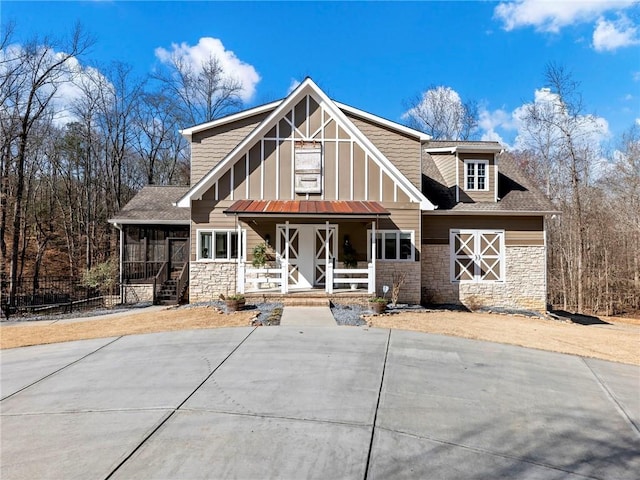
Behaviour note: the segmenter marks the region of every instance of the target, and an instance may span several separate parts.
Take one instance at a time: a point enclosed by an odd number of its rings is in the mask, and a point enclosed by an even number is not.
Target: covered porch
[[[238,250],[236,291],[243,294],[270,293],[285,294],[306,291],[322,291],[329,295],[344,292],[372,295],[376,294],[376,250],[380,247],[376,233],[378,220],[389,215],[388,211],[376,202],[350,201],[257,201],[243,200],[234,203],[224,213],[236,216]],[[266,252],[266,262],[255,256],[262,252]]]

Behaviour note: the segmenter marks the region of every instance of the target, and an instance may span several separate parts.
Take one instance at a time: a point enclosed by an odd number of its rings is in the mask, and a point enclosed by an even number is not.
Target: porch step
[[[284,306],[299,307],[329,307],[330,303],[329,298],[325,297],[311,297],[285,296],[283,301]]]

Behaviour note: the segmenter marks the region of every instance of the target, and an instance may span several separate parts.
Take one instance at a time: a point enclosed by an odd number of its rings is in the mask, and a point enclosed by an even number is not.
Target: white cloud
[[[595,24],[592,40],[593,48],[599,52],[611,51],[639,43],[637,28],[623,12],[637,4],[637,0],[518,0],[511,2],[502,2],[494,8],[494,17],[500,21],[507,32],[518,28],[531,27],[540,32],[559,33],[562,28],[573,25],[584,23]],[[604,14],[613,14],[618,16],[616,20],[604,19]]]
[[[534,99],[532,103],[526,103],[509,112],[503,109],[499,109],[491,111],[484,107],[479,110],[479,125],[482,140],[493,140],[498,141],[510,149],[518,150],[525,149],[534,142],[537,133],[528,131],[524,120],[527,110],[531,105],[535,104],[537,108],[544,110],[550,115],[559,117],[564,114],[558,95],[552,92],[547,87],[534,90]],[[584,125],[583,131],[574,132],[582,141],[600,144],[610,137],[609,124],[605,118],[591,115],[586,115],[579,118],[578,125]],[[511,145],[508,139],[512,139]]]
[[[48,97],[55,87],[55,92],[49,104],[52,112],[52,120],[55,126],[62,127],[71,122],[80,120],[75,112],[75,105],[84,95],[81,85],[91,83],[106,88],[110,88],[111,84],[98,70],[92,67],[82,66],[76,57],[69,57],[60,73],[55,75],[55,84],[47,83],[38,89],[38,96]],[[5,70],[11,69],[22,59],[23,51],[22,45],[16,44],[9,46],[0,52],[0,74]],[[66,56],[65,52],[58,52],[50,50],[45,53],[45,59],[40,68],[45,68]],[[24,79],[28,83],[28,72],[23,71]]]
[[[487,109],[483,107],[479,109],[479,115],[478,126],[482,133],[480,139],[484,141],[497,141],[506,146],[506,142],[501,134],[495,130],[499,128],[502,130],[513,130],[515,127],[511,114],[503,109],[499,109],[492,111],[487,110]]]
[[[637,82],[640,81],[640,71],[636,72],[635,71],[632,75],[633,80]]]
[[[593,34],[593,46],[596,51],[613,51],[619,48],[640,44],[640,38],[638,38],[638,30],[625,15],[621,15],[616,21],[609,21],[603,18],[599,18]]]
[[[292,92],[299,86],[301,82],[299,80],[291,78],[291,82],[287,90],[287,95],[288,95]]]
[[[197,45],[191,46],[184,42],[180,44],[172,43],[170,51],[161,47],[156,48],[155,53],[156,57],[163,63],[168,63],[174,55],[188,63],[194,71],[198,71],[202,69],[202,64],[212,56],[218,59],[226,77],[235,79],[240,82],[242,89],[240,93],[240,98],[245,102],[250,101],[254,95],[256,90],[256,86],[261,78],[253,66],[239,59],[234,52],[225,48],[221,40],[210,37],[201,37]]]
[[[557,33],[563,27],[577,23],[590,22],[595,20],[605,12],[628,7],[633,4],[635,0],[593,0],[589,1],[577,0],[517,0],[513,2],[503,2],[495,7],[494,16],[503,22],[505,30],[509,31],[521,27],[533,26],[539,31]]]
[[[636,118],[635,121],[636,124],[640,126],[640,118]]]

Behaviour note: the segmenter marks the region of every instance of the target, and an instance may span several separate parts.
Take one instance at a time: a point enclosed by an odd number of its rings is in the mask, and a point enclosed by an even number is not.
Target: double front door
[[[332,263],[337,253],[337,229],[336,225],[292,224],[287,225],[279,224],[277,228],[276,250],[279,258],[284,261],[288,259],[289,269],[288,288],[306,288],[321,287],[325,285],[327,259]]]

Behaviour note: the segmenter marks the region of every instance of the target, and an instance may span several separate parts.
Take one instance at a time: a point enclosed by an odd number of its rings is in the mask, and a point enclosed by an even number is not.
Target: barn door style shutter
[[[504,280],[504,230],[495,231],[483,230],[460,230],[450,230],[450,261],[451,281],[455,283],[462,282],[498,282]]]

